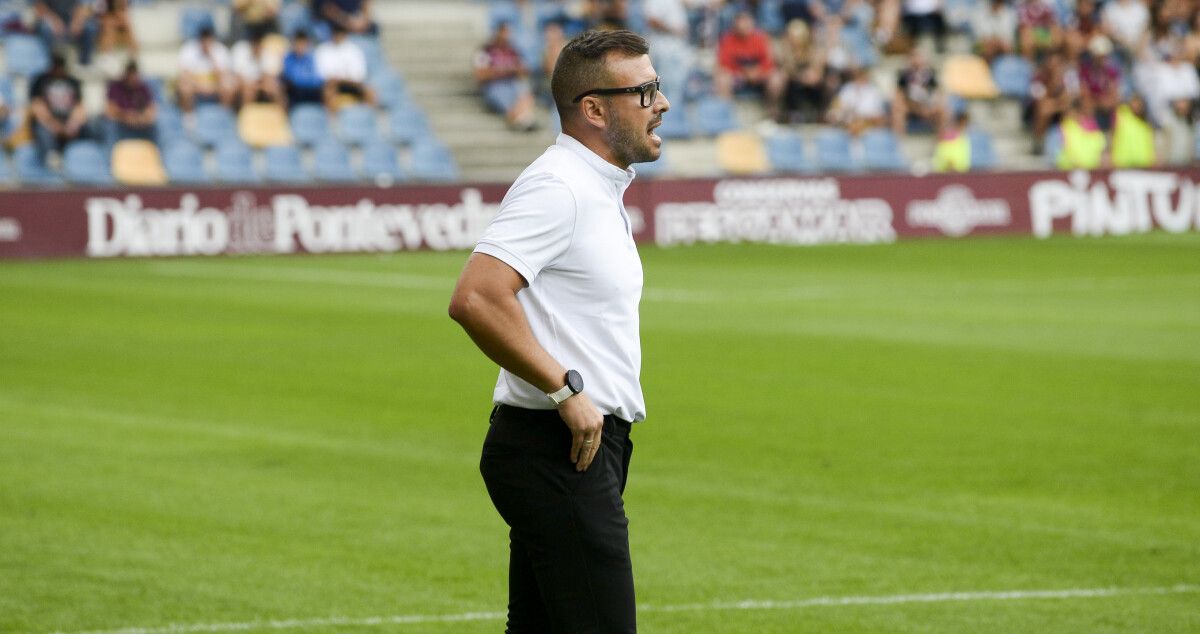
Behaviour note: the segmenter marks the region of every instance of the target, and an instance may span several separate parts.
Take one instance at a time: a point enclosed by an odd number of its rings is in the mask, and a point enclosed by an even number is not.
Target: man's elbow
[[[471,321],[471,316],[476,309],[478,304],[478,295],[474,290],[457,289],[452,296],[448,309],[449,317],[461,325],[465,326]]]

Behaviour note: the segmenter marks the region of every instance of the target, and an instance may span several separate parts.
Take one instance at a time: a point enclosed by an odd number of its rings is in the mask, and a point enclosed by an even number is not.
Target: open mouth
[[[661,138],[653,131],[662,124],[661,117],[656,119],[648,126],[647,131],[648,135],[656,142],[661,142]]]

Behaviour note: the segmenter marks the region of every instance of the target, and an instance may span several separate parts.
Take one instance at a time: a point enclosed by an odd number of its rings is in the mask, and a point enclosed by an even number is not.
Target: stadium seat
[[[254,159],[252,150],[238,138],[228,139],[217,146],[215,153],[217,172],[217,179],[225,183],[248,184],[260,183],[262,180],[254,166]]]
[[[801,135],[789,132],[770,136],[766,140],[766,150],[769,161],[773,169],[780,172],[800,172],[811,171],[812,166],[808,159],[804,141]]]
[[[406,83],[402,76],[390,68],[386,68],[369,76],[367,81],[376,92],[378,102],[384,107],[390,109],[400,107],[407,104],[409,100]]]
[[[858,168],[851,152],[851,138],[846,131],[836,128],[826,128],[819,131],[815,138],[815,153],[816,165],[820,170],[833,171],[852,171]]]
[[[893,132],[885,128],[877,128],[865,131],[861,138],[863,150],[863,162],[866,169],[897,171],[907,170],[909,166],[901,151],[899,141]]]
[[[1033,67],[1027,60],[1015,55],[1005,55],[995,59],[992,64],[992,77],[1000,94],[1006,97],[1023,98],[1028,97],[1030,85],[1033,79]]]
[[[112,148],[112,175],[118,183],[125,185],[144,186],[161,186],[167,184],[168,180],[158,148],[153,142],[138,139],[120,140]]]
[[[423,139],[432,137],[432,133],[425,115],[420,109],[411,105],[406,107],[394,109],[389,113],[389,125],[390,137],[393,142],[407,145],[411,145]]]
[[[433,181],[450,181],[457,180],[459,176],[458,167],[449,149],[435,139],[427,139],[414,145],[411,149],[409,172],[415,179]]]
[[[0,151],[0,185],[9,186],[16,180],[16,174],[11,165],[6,155],[3,151]]]
[[[971,159],[970,166],[971,170],[986,170],[996,168],[998,161],[991,136],[985,130],[977,128],[969,128],[968,137],[971,153]]]
[[[400,165],[396,148],[389,142],[382,140],[377,140],[362,147],[362,173],[366,178],[379,182],[390,181],[394,182],[404,180],[405,175]]]
[[[785,27],[782,16],[783,0],[760,0],[758,3],[758,11],[757,20],[760,28],[774,35],[780,35]]]
[[[178,141],[186,141],[188,137],[184,125],[182,113],[174,106],[170,104],[159,104],[156,108],[156,118],[155,122],[157,137],[164,148]]]
[[[348,39],[360,48],[363,52],[367,67],[368,74],[375,73],[387,68],[389,66],[384,52],[378,38],[370,36],[360,35],[351,35]]]
[[[243,106],[238,113],[237,125],[240,138],[253,148],[259,148],[288,145],[292,145],[292,137],[287,114],[280,105],[267,103],[251,103]]]
[[[950,94],[969,99],[988,98],[993,98],[999,95],[999,90],[992,77],[991,70],[983,58],[975,55],[954,55],[947,58],[943,64],[941,74],[946,91]]]
[[[311,146],[328,137],[329,133],[328,115],[326,109],[320,104],[303,103],[295,106],[291,111],[290,120],[292,134],[296,141],[305,146]]]
[[[700,101],[695,105],[694,120],[697,132],[705,136],[715,136],[725,132],[736,130],[741,127],[736,114],[733,103],[727,100],[715,97]]]
[[[13,167],[19,182],[24,186],[41,186],[50,187],[63,185],[64,181],[61,176],[44,165],[38,157],[37,149],[31,142],[16,147],[13,152]]]
[[[186,139],[182,139],[165,147],[163,154],[165,170],[170,182],[176,184],[206,184],[211,183],[211,179],[206,172],[204,166],[203,154],[197,146]]]
[[[690,121],[686,107],[681,104],[663,114],[662,124],[655,131],[662,139],[684,139],[692,137],[694,134]]]
[[[197,38],[200,32],[206,28],[214,30],[216,29],[215,21],[211,12],[205,8],[194,6],[184,6],[181,12],[180,23],[180,37],[184,40],[188,40]]]
[[[267,181],[277,183],[297,184],[308,181],[309,177],[304,167],[301,155],[297,148],[290,146],[267,147],[264,152],[265,162],[264,174]]]
[[[730,174],[739,175],[761,174],[767,172],[770,168],[763,141],[758,135],[752,132],[724,132],[717,137],[716,146],[718,164],[723,171]]]
[[[63,154],[63,169],[66,179],[73,184],[101,186],[109,186],[115,183],[111,172],[108,158],[102,145],[94,141],[80,140],[68,144]]]
[[[842,39],[858,67],[872,67],[878,63],[878,50],[866,29],[860,26],[848,26],[843,30]]]
[[[194,109],[194,128],[192,137],[197,143],[207,147],[214,147],[229,140],[238,138],[237,125],[232,113],[222,105],[213,103],[201,103]]]
[[[313,22],[310,8],[307,2],[288,2],[281,8],[277,18],[281,33],[290,39],[300,32],[308,32],[311,28]]]
[[[314,176],[319,180],[332,183],[348,183],[360,180],[352,165],[347,148],[335,139],[327,138],[314,148]]]
[[[358,146],[378,137],[377,124],[375,110],[369,106],[363,105],[350,105],[339,110],[337,115],[338,137],[345,143]]]
[[[7,67],[8,74],[28,78],[38,75],[48,69],[50,60],[42,40],[36,36],[24,34],[10,34],[4,37],[4,57]]]

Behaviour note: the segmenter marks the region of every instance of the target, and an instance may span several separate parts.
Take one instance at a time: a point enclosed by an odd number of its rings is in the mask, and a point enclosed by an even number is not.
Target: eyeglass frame
[[[593,95],[604,95],[639,94],[639,98],[641,107],[646,108],[652,107],[661,89],[661,80],[657,76],[655,79],[633,87],[592,89],[577,96],[572,100],[572,103],[579,103],[583,98]],[[646,95],[653,88],[653,94],[648,103]]]

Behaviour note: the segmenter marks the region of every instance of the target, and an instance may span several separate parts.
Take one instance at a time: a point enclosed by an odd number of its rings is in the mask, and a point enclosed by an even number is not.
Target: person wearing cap
[[[197,100],[217,101],[228,107],[232,106],[237,94],[238,82],[232,71],[231,57],[227,48],[216,37],[211,27],[204,27],[196,38],[185,42],[180,50],[179,63],[180,70],[177,82],[180,106],[186,111],[192,111]]]
[[[123,76],[108,83],[105,115],[112,127],[115,140],[133,139],[156,140],[155,120],[157,112],[153,94],[148,85],[141,79],[136,61],[128,61]]]
[[[40,158],[44,161],[46,154],[52,151],[62,152],[69,142],[84,137],[87,115],[83,105],[80,81],[68,73],[65,57],[60,52],[51,56],[51,67],[31,84],[29,105],[32,118],[32,130]]]

